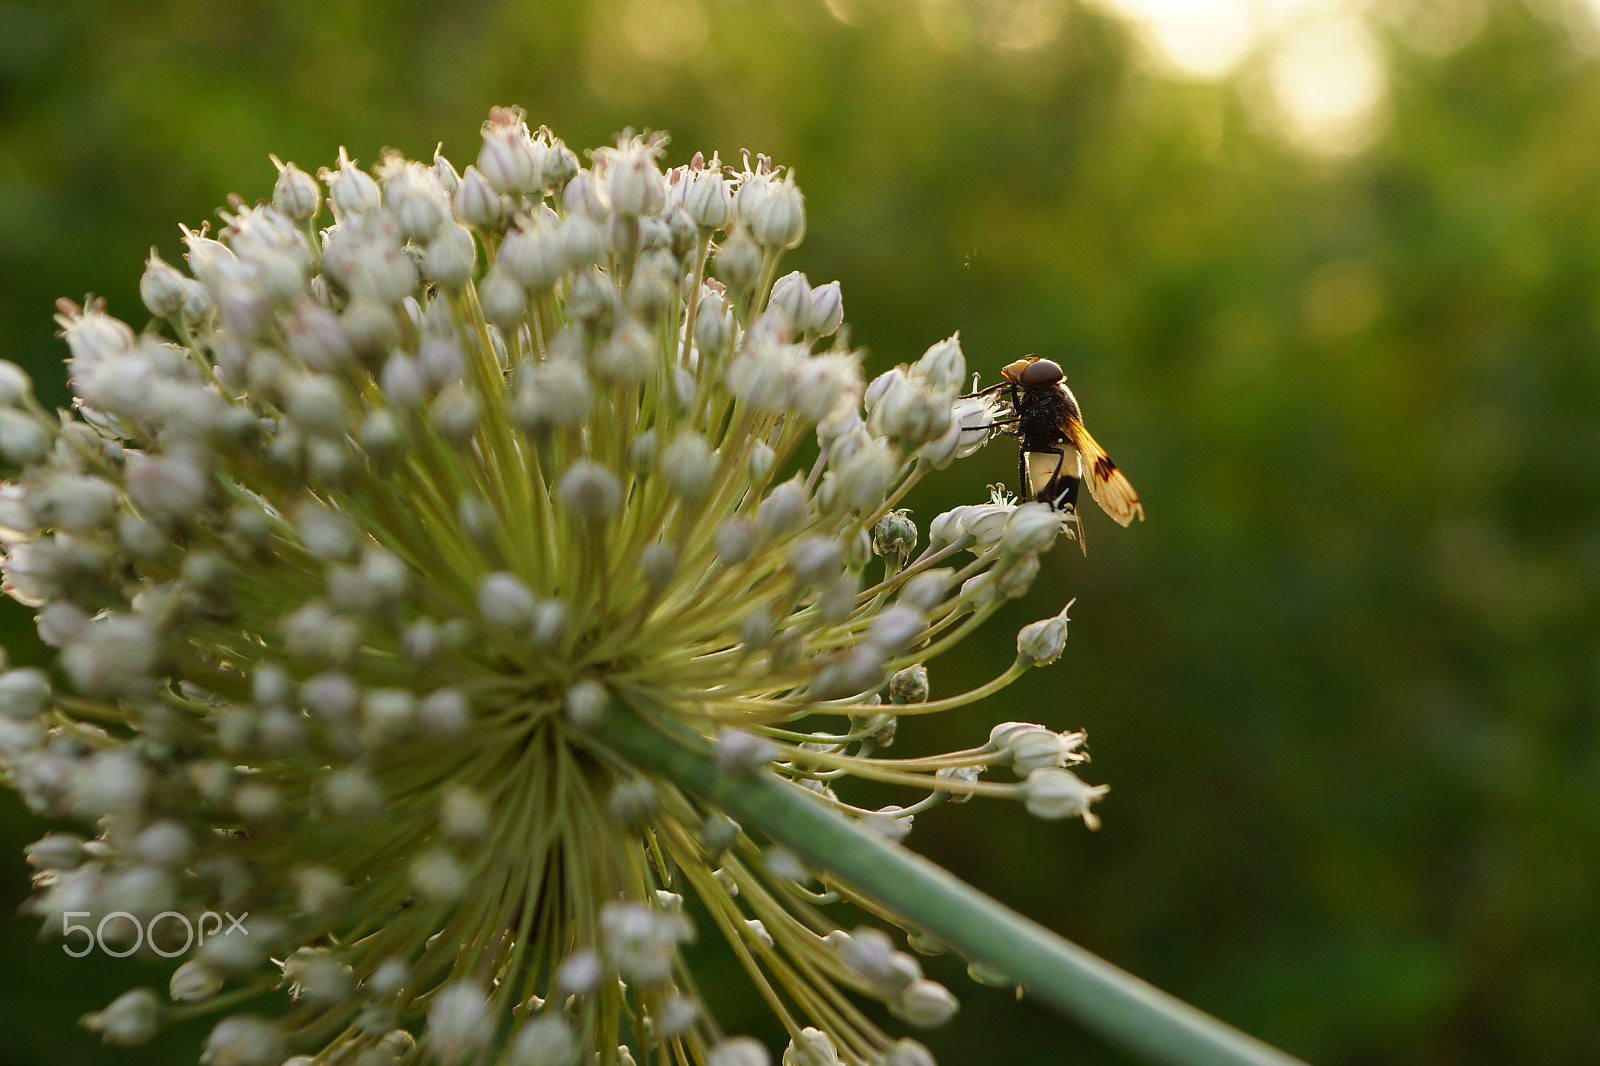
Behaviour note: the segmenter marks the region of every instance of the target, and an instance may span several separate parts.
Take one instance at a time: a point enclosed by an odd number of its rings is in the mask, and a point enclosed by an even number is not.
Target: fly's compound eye
[[[1060,366],[1053,361],[1041,358],[1033,361],[1021,371],[1018,379],[1022,384],[1045,385],[1057,383],[1063,380],[1064,375]]]

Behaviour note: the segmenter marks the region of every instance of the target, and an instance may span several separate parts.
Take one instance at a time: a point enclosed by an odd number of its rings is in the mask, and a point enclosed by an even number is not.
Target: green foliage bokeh
[[[1359,156],[1319,162],[1284,146],[1244,105],[1238,84],[1181,81],[1148,72],[1126,27],[1098,10],[1066,7],[1054,39],[1031,52],[994,51],[977,31],[986,3],[703,0],[447,3],[65,2],[0,6],[0,353],[31,368],[47,401],[66,398],[50,303],[92,290],[137,326],[140,263],[152,243],[178,261],[177,221],[198,224],[230,193],[266,195],[271,151],[313,170],[343,146],[369,164],[383,146],[470,163],[488,106],[515,102],[578,148],[606,143],[624,126],[672,130],[671,159],[750,148],[795,166],[809,203],[810,234],[792,264],[844,287],[847,316],[876,373],[959,328],[971,365],[992,382],[1001,363],[1035,350],[1064,364],[1096,434],[1140,488],[1150,520],[1125,532],[1090,510],[1088,558],[1058,547],[1033,595],[951,661],[932,663],[935,694],[970,687],[1009,663],[1014,628],[1078,597],[1067,655],[987,704],[989,715],[906,723],[900,745],[929,751],[970,744],[1007,717],[1090,730],[1093,780],[1112,783],[1101,833],[1031,821],[1008,805],[954,805],[923,816],[910,842],[995,895],[1166,989],[1317,1064],[1585,1063],[1600,1055],[1600,257],[1600,66],[1554,4],[1493,3],[1480,34],[1446,58],[1416,53],[1378,28],[1390,77],[1385,132]],[[104,1049],[72,1023],[129,985],[164,979],[134,962],[68,959],[14,908],[26,894],[20,846],[43,830],[8,792],[0,805],[0,1063],[193,1062],[203,1027],[132,1052]],[[954,963],[932,967],[964,996],[963,1015],[928,1041],[945,1064],[1124,1061],[1035,1007],[967,983]],[[1003,441],[935,480],[913,500],[919,522],[1014,475],[1014,454]],[[759,1024],[736,973],[707,985],[729,1028]],[[14,661],[43,661],[26,611],[7,601],[0,622]]]

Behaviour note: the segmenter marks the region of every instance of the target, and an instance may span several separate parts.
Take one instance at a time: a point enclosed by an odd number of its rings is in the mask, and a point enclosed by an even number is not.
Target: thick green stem
[[[596,737],[645,771],[670,779],[796,854],[812,869],[828,874],[972,959],[994,965],[1019,983],[1031,995],[1146,1060],[1178,1066],[1305,1066],[1299,1061],[1136,978],[995,901],[934,864],[827,808],[805,791],[769,773],[734,775],[718,771],[708,742],[674,724],[630,692],[632,711],[617,707],[595,731]]]

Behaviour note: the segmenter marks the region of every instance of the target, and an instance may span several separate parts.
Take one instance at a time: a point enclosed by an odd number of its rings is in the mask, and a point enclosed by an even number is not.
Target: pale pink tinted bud
[[[291,162],[280,166],[278,177],[273,187],[272,203],[276,209],[297,222],[305,222],[315,217],[321,207],[321,190],[315,178]]]
[[[454,207],[457,217],[465,224],[482,229],[488,229],[497,226],[504,217],[505,207],[500,195],[476,166],[468,165],[454,197]]]
[[[720,229],[726,225],[732,213],[732,197],[726,181],[720,172],[720,167],[715,157],[707,167],[690,173],[683,206],[698,226],[710,230]]]
[[[772,183],[765,196],[755,207],[751,214],[750,225],[756,241],[765,247],[783,250],[795,248],[804,237],[806,226],[804,198],[794,181],[791,173],[781,182]]]
[[[928,382],[936,387],[958,388],[965,385],[966,364],[959,340],[959,332],[931,346],[913,367],[914,371],[922,375]]]
[[[478,157],[477,167],[490,186],[498,193],[517,194],[528,190],[534,185],[536,170],[532,141],[519,109],[498,107],[491,110],[491,117],[482,127],[483,144]]]
[[[171,316],[182,310],[185,302],[184,275],[175,267],[163,261],[153,247],[139,286],[141,299],[151,314],[161,317]]]
[[[611,156],[606,172],[606,189],[613,209],[620,215],[630,217],[658,213],[664,201],[665,188],[662,176],[656,166],[652,149],[636,143],[620,149]]]
[[[812,290],[808,319],[805,324],[807,329],[821,337],[831,336],[837,331],[843,320],[842,293],[840,284],[836,279]]]

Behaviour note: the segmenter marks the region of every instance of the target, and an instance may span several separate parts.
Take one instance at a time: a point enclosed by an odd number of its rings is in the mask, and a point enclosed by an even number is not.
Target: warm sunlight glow
[[[1231,72],[1251,46],[1256,30],[1256,19],[1248,0],[1114,0],[1114,6],[1132,21],[1158,61],[1179,74],[1207,79],[1220,78]]]
[[[1349,154],[1368,145],[1377,133],[1379,112],[1386,89],[1386,74],[1377,41],[1361,22],[1351,17],[1330,17],[1303,25],[1285,37],[1269,60],[1266,77],[1280,114],[1283,130],[1292,142],[1314,153],[1333,156]]]

